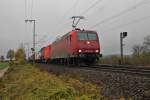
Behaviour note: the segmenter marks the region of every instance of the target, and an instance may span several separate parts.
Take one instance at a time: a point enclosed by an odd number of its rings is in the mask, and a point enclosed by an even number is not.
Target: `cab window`
[[[88,37],[86,33],[78,33],[78,40],[88,40]]]
[[[96,34],[92,33],[88,33],[88,40],[97,40],[97,38]]]
[[[78,40],[97,40],[97,36],[95,32],[78,32],[77,36],[78,34]]]

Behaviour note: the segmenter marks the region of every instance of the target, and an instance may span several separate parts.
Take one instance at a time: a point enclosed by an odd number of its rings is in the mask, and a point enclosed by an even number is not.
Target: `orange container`
[[[51,59],[51,45],[48,45],[48,46],[44,48],[44,59],[47,61]]]

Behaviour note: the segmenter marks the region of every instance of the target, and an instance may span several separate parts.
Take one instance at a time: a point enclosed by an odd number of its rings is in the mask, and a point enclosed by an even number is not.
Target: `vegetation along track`
[[[136,66],[114,65],[94,65],[89,67],[87,66],[78,66],[68,65],[70,66],[51,64],[37,64],[37,68],[38,67],[42,70],[46,70],[46,71],[54,73],[57,75],[68,75],[74,78],[78,78],[80,76],[82,77],[81,80],[86,82],[90,82],[96,84],[100,86],[102,86],[102,95],[111,99],[108,100],[116,100],[120,97],[123,96],[128,97],[132,97],[133,99],[134,100],[150,100],[144,98],[150,98],[150,76],[147,71],[146,74],[144,72],[136,71],[139,70],[149,70],[149,68],[144,68]],[[132,67],[133,68],[128,68],[128,67]],[[139,73],[141,74],[136,74]],[[138,68],[135,68],[136,67]],[[127,71],[128,70],[130,71]]]

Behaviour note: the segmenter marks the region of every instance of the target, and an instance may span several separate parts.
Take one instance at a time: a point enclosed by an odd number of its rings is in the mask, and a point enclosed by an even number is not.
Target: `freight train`
[[[63,36],[47,46],[42,48],[36,56],[36,61],[42,63],[51,63],[68,64],[72,64],[77,65],[84,64],[89,65],[94,63],[98,61],[101,55],[100,53],[101,51],[99,40],[99,38],[97,32],[95,31],[85,30],[75,29],[70,32],[69,32]]]

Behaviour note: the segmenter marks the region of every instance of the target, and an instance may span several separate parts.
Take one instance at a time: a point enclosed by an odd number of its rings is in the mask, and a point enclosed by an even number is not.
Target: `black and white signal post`
[[[123,64],[123,45],[124,47],[123,40],[126,36],[127,38],[127,32],[121,32],[120,35],[120,47],[121,59],[120,63]]]

